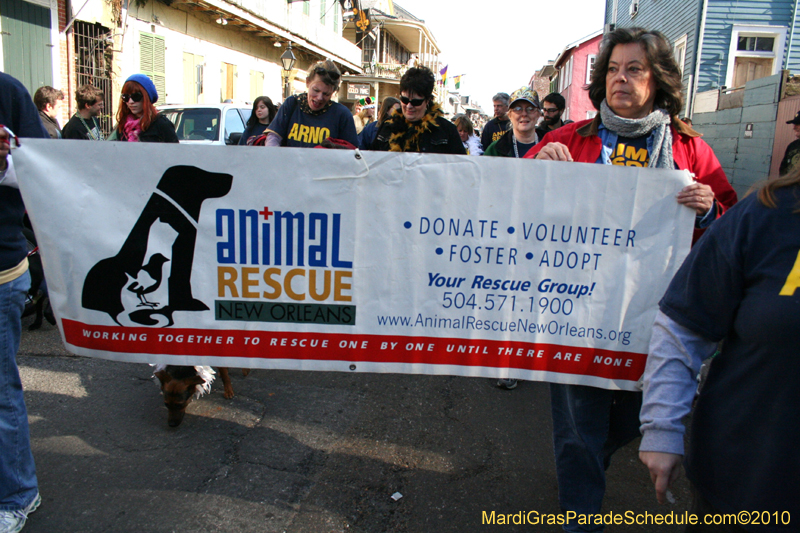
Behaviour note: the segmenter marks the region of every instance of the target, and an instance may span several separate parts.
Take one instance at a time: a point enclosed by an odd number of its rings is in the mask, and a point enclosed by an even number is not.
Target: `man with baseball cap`
[[[792,124],[796,139],[788,145],[786,151],[779,168],[779,175],[782,176],[788,173],[800,160],[800,111],[798,111],[794,118],[786,122],[788,124]]]

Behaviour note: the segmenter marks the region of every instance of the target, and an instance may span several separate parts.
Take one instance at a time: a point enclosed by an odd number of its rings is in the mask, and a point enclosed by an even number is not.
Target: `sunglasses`
[[[122,94],[121,96],[121,100],[126,103],[128,103],[131,99],[134,103],[139,102],[143,100],[143,94],[140,92],[136,92],[130,95],[126,94]]]
[[[314,70],[315,74],[322,76],[328,76],[331,80],[335,81],[340,78],[340,74],[336,72],[329,71],[323,67],[316,67]]]
[[[516,106],[510,109],[512,110],[512,111],[518,114],[526,113],[529,114],[533,114],[537,109],[536,107]]]
[[[404,96],[400,96],[400,99],[403,105],[408,105],[410,104],[411,106],[418,107],[425,103],[426,99],[419,98],[415,99],[409,99],[408,97]]]

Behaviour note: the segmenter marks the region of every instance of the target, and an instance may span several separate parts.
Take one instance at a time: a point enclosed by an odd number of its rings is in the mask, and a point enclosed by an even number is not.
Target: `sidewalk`
[[[25,533],[285,532],[290,533],[364,532],[419,533],[494,531],[561,531],[559,526],[488,526],[481,523],[482,513],[558,513],[547,384],[525,382],[512,392],[496,389],[494,380],[474,378],[254,370],[247,378],[231,368],[235,399],[223,399],[221,382],[215,382],[212,393],[191,404],[180,428],[167,427],[167,413],[148,366],[71,356],[63,349],[56,329],[48,324],[37,332],[25,332],[18,360],[24,383],[43,504],[28,520]],[[635,443],[617,453],[610,468],[604,512],[684,512],[691,501],[685,479],[675,488],[676,505],[658,506],[647,470],[639,463]],[[681,531],[679,526],[617,526],[606,528],[609,532]]]

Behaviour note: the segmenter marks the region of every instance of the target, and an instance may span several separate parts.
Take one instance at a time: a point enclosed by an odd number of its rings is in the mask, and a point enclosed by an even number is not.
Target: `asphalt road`
[[[493,380],[475,378],[255,370],[246,378],[232,369],[234,399],[223,399],[221,382],[215,382],[212,393],[191,404],[180,428],[167,427],[167,413],[148,366],[71,356],[63,348],[56,328],[47,324],[39,331],[25,332],[18,360],[25,388],[33,445],[43,503],[27,522],[25,533],[207,532],[312,533],[320,532],[409,533],[504,531],[561,531],[555,525],[483,525],[483,513],[558,513],[547,384],[526,381],[513,391],[497,390]],[[691,500],[684,478],[673,491],[677,500],[674,505],[658,506],[647,472],[637,459],[636,442],[617,453],[610,467],[604,513],[685,512]],[[679,526],[617,525],[606,528],[612,532],[655,531],[678,532]]]

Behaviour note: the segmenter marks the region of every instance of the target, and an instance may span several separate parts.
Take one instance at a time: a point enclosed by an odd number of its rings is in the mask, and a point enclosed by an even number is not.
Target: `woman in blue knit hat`
[[[116,116],[117,124],[109,140],[115,140],[133,142],[168,142],[177,143],[178,139],[172,122],[157,111],[153,104],[158,100],[158,93],[151,79],[143,74],[134,74],[127,79],[121,90],[120,101]]]

